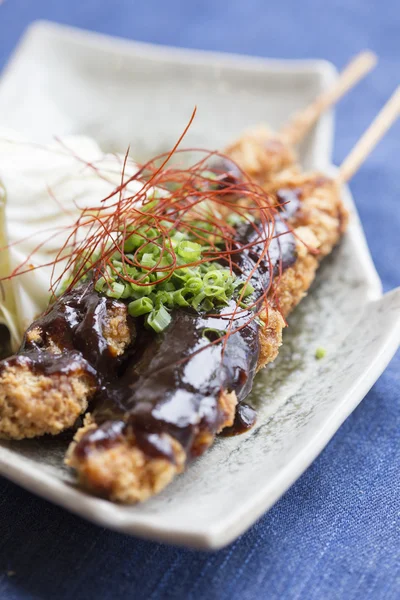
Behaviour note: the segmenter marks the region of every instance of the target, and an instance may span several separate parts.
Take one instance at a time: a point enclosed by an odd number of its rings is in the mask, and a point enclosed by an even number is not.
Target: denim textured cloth
[[[175,599],[287,599],[394,600],[400,597],[400,426],[399,407],[400,385],[400,358],[398,354],[378,382],[306,473],[254,527],[228,548],[212,554],[179,549],[132,538],[96,527],[28,493],[5,480],[0,480],[0,600],[45,599],[103,600],[168,598]],[[397,0],[373,2],[366,0],[282,0],[276,3],[263,0],[148,0],[141,2],[132,0],[6,0],[0,3],[0,67],[4,65],[24,28],[35,19],[44,18],[125,37],[159,43],[277,57],[327,58],[341,68],[354,53],[368,46],[380,55],[380,67],[338,106],[335,160],[339,163],[398,83],[400,70],[400,9]],[[400,199],[399,148],[400,124],[396,125],[351,184],[377,269],[387,291],[400,283]]]

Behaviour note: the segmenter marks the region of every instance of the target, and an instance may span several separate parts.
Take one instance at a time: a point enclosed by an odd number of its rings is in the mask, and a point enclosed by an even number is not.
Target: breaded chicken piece
[[[288,144],[275,133],[271,130],[264,126],[259,127],[246,131],[240,138],[226,148],[224,153],[236,163],[244,172],[265,189],[268,190],[277,177],[285,177],[300,173],[297,156],[292,146]]]
[[[179,442],[167,434],[163,434],[161,441],[170,447],[171,453],[169,458],[157,458],[148,455],[137,445],[134,432],[126,426],[123,421],[115,421],[111,431],[104,432],[104,426],[97,426],[91,415],[86,414],[83,427],[78,430],[67,452],[66,463],[73,468],[79,467],[78,474],[79,483],[93,493],[122,503],[134,503],[143,501],[157,493],[172,481],[175,476],[183,471],[185,463],[185,454]],[[102,445],[98,447],[97,440],[93,439],[85,445],[85,440],[94,430],[101,441],[104,434],[107,435],[108,442],[106,448]]]
[[[346,229],[348,221],[348,213],[342,202],[339,189],[335,181],[317,173],[307,173],[279,182],[279,188],[276,184],[274,192],[278,192],[283,197],[282,190],[294,190],[298,196],[298,209],[288,221],[293,226],[293,232],[297,240],[297,259],[295,264],[290,268],[284,271],[276,284],[276,297],[280,310],[285,317],[292,311],[306,294],[313,280],[320,261],[332,251],[339,241]]]
[[[167,433],[158,434],[159,442],[168,448],[168,458],[163,456],[155,457],[148,454],[138,445],[133,428],[122,420],[112,422],[112,427],[108,421],[98,427],[94,415],[86,414],[83,427],[78,430],[68,449],[65,461],[67,465],[76,470],[79,484],[93,493],[117,502],[128,503],[142,502],[159,492],[171,482],[174,477],[183,471],[187,462],[187,456],[179,441]],[[220,427],[216,433],[233,424],[237,402],[236,393],[221,393],[218,403],[221,419]],[[198,433],[192,444],[192,453],[197,456],[201,454],[213,443],[215,434],[203,430]],[[107,443],[103,445],[106,437]]]
[[[34,372],[29,361],[9,364],[2,369],[0,377],[0,438],[17,439],[30,438],[46,434],[56,435],[65,429],[73,426],[76,420],[87,408],[89,399],[94,393],[97,387],[95,378],[88,373],[78,364],[66,374],[59,374],[47,375]]]
[[[97,390],[99,383],[96,361],[93,357],[100,347],[105,361],[111,361],[123,354],[131,339],[131,328],[128,324],[126,304],[113,301],[107,301],[96,294],[93,303],[93,296],[86,295],[80,290],[76,290],[58,300],[48,312],[33,323],[26,333],[21,349],[16,355],[0,362],[0,437],[10,439],[30,438],[47,434],[54,435],[73,426],[77,418],[87,410],[89,400]],[[86,335],[85,323],[97,326],[97,337],[93,345],[93,339]]]

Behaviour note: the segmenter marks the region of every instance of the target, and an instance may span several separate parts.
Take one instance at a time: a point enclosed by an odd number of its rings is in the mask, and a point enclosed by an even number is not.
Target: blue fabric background
[[[266,516],[230,547],[212,554],[183,550],[131,538],[98,528],[28,493],[6,481],[0,480],[0,600],[29,598],[103,600],[166,598],[249,599],[395,599],[400,597],[400,458],[399,435],[400,355],[396,356],[391,365],[313,465]],[[0,3],[0,68],[4,65],[25,27],[35,19],[44,18],[125,37],[159,43],[277,57],[319,57],[331,60],[340,68],[357,51],[368,46],[380,54],[380,67],[340,104],[337,113],[337,139],[334,159],[339,162],[399,82],[400,64],[400,9],[397,0],[280,0],[276,3],[263,0],[142,0],[6,0]],[[400,229],[399,122],[351,184],[377,269],[387,291],[400,283]]]

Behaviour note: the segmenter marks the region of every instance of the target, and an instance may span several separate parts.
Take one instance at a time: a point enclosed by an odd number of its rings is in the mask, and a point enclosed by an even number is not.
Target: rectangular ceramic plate
[[[343,192],[352,214],[350,228],[340,247],[325,261],[310,294],[293,313],[278,360],[257,377],[251,400],[258,408],[258,423],[252,431],[238,437],[218,439],[212,448],[157,497],[142,505],[131,507],[114,505],[78,490],[62,461],[67,441],[61,438],[0,444],[0,472],[20,485],[97,523],[128,533],[193,547],[216,548],[225,545],[242,533],[286,491],[318,454],[383,371],[400,342],[400,289],[383,297],[349,190]],[[115,39],[39,22],[29,29],[5,72],[0,87],[0,122],[42,142],[57,134],[84,133],[95,137],[105,150],[124,151],[129,143],[138,159],[171,147],[185,126],[195,104],[199,113],[185,145],[220,149],[245,128],[265,120],[277,128],[293,110],[304,106],[320,91],[335,81],[335,68],[322,61],[274,61],[158,47]],[[300,149],[304,166],[328,169],[333,129],[331,114],[324,116]],[[327,348],[327,357],[319,362],[315,358],[315,349],[320,346]]]

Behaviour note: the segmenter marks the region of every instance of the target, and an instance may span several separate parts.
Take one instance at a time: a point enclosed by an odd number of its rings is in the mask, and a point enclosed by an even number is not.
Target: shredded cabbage
[[[46,146],[38,145],[25,140],[16,133],[0,129],[0,180],[3,186],[0,195],[0,277],[4,277],[26,260],[33,266],[43,265],[51,261],[66,236],[65,230],[54,239],[47,242],[45,247],[33,254],[36,247],[59,228],[63,228],[74,221],[82,208],[95,206],[120,183],[123,157],[115,155],[104,155],[97,144],[89,138],[78,136],[70,136]],[[0,293],[0,322],[9,328],[13,349],[17,347],[26,328],[47,306],[49,299],[51,267],[43,267],[17,276],[11,280],[2,282]],[[126,177],[133,174],[137,167],[131,160],[127,162]],[[142,185],[134,181],[128,188],[135,193]],[[63,265],[59,264],[56,271],[61,273]]]

